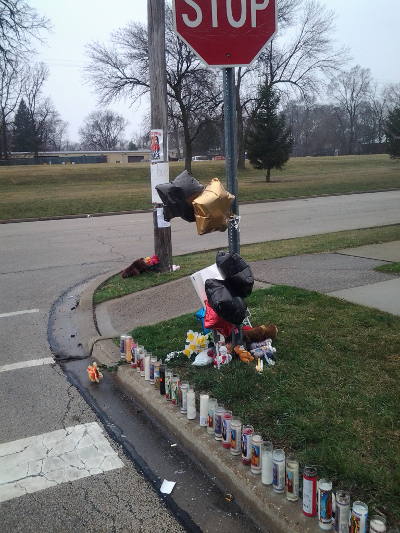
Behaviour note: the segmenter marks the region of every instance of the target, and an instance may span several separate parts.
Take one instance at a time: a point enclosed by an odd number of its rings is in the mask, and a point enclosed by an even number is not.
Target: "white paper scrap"
[[[160,492],[166,494],[171,494],[172,491],[176,483],[177,482],[168,481],[164,479],[164,480],[160,489]]]
[[[164,216],[163,208],[157,208],[157,224],[159,228],[163,228],[168,227],[171,225],[170,222],[165,221]]]

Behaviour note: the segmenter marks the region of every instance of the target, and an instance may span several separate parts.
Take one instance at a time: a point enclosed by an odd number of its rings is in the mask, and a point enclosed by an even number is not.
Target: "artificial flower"
[[[88,369],[87,369],[89,377],[92,382],[95,382],[99,383],[99,380],[103,377],[102,373],[98,370],[96,362],[93,362],[93,366],[88,366]]]

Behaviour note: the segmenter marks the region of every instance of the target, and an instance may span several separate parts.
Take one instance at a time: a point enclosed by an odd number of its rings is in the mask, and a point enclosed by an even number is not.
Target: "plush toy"
[[[254,361],[254,357],[252,356],[250,352],[247,351],[243,345],[238,345],[234,348],[234,352],[238,355],[242,362],[248,363],[249,362]]]
[[[213,363],[215,368],[218,368],[218,359],[220,365],[230,363],[233,357],[229,354],[226,346],[221,346],[219,349],[219,355],[217,360],[217,354],[214,354],[213,359]]]
[[[135,260],[131,265],[122,271],[122,278],[125,278],[134,276],[138,276],[143,272],[147,272],[149,271],[149,267],[147,263],[145,262],[144,258],[140,258],[140,259]]]
[[[243,338],[247,344],[256,343],[264,341],[267,339],[271,339],[272,340],[276,338],[278,331],[277,327],[273,324],[264,325],[264,324],[251,328],[253,329],[243,329]]]
[[[102,373],[98,370],[97,363],[95,362],[93,362],[93,366],[88,366],[87,372],[88,370],[88,375],[91,381],[99,383],[99,380],[103,377]]]

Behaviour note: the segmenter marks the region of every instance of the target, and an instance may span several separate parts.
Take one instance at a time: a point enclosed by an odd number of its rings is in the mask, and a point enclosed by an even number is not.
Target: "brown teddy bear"
[[[124,278],[135,276],[139,276],[142,272],[147,272],[149,271],[149,267],[147,263],[145,262],[144,258],[140,258],[140,259],[135,260],[130,266],[123,270],[121,274],[123,279]]]
[[[250,329],[243,329],[243,338],[247,344],[263,342],[267,339],[271,339],[272,340],[276,338],[278,331],[277,326],[273,324],[263,325],[256,326]]]

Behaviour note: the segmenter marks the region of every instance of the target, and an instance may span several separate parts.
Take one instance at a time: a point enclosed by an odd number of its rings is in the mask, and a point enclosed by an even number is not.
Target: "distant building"
[[[141,150],[97,151],[79,151],[39,152],[37,161],[35,162],[33,153],[27,152],[12,152],[8,164],[14,165],[39,164],[76,164],[99,163],[124,164],[147,161],[150,162],[150,150],[145,149]]]

